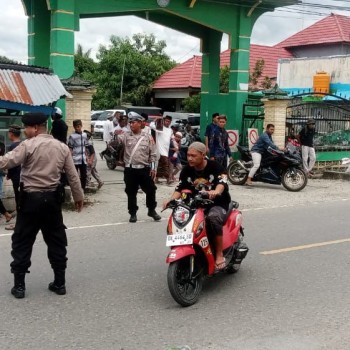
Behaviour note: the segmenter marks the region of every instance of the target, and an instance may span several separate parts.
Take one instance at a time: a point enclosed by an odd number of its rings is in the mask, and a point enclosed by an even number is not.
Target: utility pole
[[[124,75],[125,65],[126,59],[126,55],[124,55],[124,58],[122,70],[121,82],[120,95],[120,105],[122,105],[123,91],[123,85]]]

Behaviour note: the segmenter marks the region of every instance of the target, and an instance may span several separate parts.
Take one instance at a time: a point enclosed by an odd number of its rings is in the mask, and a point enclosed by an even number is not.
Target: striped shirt
[[[80,133],[74,132],[69,136],[68,143],[68,147],[72,150],[72,154],[73,160],[75,165],[84,164],[86,164],[86,147],[88,144],[87,136],[85,132]]]

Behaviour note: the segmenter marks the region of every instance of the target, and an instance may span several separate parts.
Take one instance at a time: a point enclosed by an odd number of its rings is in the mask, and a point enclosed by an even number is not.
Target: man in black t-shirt
[[[302,153],[303,165],[305,172],[309,175],[313,176],[312,168],[314,167],[316,160],[316,156],[314,147],[313,143],[315,132],[315,119],[310,119],[306,121],[306,125],[300,132],[298,136],[299,141],[302,147]]]
[[[206,146],[199,142],[194,142],[189,147],[187,154],[188,163],[181,172],[179,183],[169,201],[163,202],[163,208],[166,207],[170,200],[177,199],[181,198],[181,190],[188,189],[195,193],[199,190],[205,190],[209,195],[209,199],[213,200],[214,204],[210,207],[206,217],[207,227],[208,233],[214,236],[216,264],[216,269],[222,269],[226,267],[225,259],[223,255],[223,229],[224,221],[231,199],[228,188],[226,170],[220,164],[215,161],[206,159]]]

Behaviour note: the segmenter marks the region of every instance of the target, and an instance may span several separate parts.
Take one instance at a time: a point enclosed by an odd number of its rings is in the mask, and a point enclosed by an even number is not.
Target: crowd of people
[[[61,206],[65,199],[64,186],[70,185],[76,209],[80,211],[83,206],[84,192],[92,177],[96,180],[98,190],[104,184],[96,168],[97,160],[91,131],[83,129],[82,120],[73,120],[74,132],[68,136],[68,127],[59,108],[55,108],[55,112],[52,118],[51,135],[47,134],[47,116],[41,113],[28,113],[22,116],[26,139],[21,141],[21,126],[11,125],[7,133],[11,143],[6,154],[5,145],[0,143],[0,186],[5,175],[4,169],[8,169],[6,177],[12,181],[17,211],[10,213],[4,206],[0,199],[0,211],[9,223],[17,214],[16,223],[5,227],[14,231],[12,237],[12,256],[11,271],[14,275],[14,285],[11,292],[16,298],[23,298],[25,294],[25,276],[31,265],[31,253],[37,234],[40,229],[48,248],[48,257],[54,273],[54,280],[49,285],[49,290],[59,295],[66,294],[65,280],[67,239],[62,215]],[[176,186],[170,199],[163,203],[164,209],[170,200],[180,198],[182,190],[188,189],[193,191],[204,187],[213,203],[207,214],[207,222],[215,243],[216,269],[223,269],[226,265],[222,250],[222,227],[230,199],[227,182],[227,170],[228,160],[232,158],[228,142],[228,134],[225,128],[227,117],[218,113],[212,114],[212,123],[207,126],[205,133],[205,143],[198,142],[189,123],[182,132],[175,126],[171,125],[172,117],[167,115],[148,125],[148,115],[131,112],[127,115],[118,112],[109,117],[105,127],[104,138],[106,145],[112,141],[121,144],[119,155],[118,164],[124,167],[124,179],[130,223],[137,223],[137,195],[140,191],[145,193],[148,216],[155,221],[162,220],[156,210],[157,206],[156,195],[157,185],[162,182],[170,186]],[[305,127],[297,137],[301,143],[305,170],[310,175],[314,164],[313,137],[315,133],[313,120],[308,120]],[[255,172],[260,165],[262,153],[269,147],[277,148],[272,141],[274,126],[269,124],[252,149],[253,165],[246,184],[250,185]],[[104,159],[106,150],[99,154]]]

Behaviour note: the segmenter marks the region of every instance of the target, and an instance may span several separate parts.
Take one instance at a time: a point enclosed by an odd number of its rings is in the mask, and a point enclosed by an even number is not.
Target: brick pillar
[[[286,109],[291,99],[287,98],[277,97],[279,98],[262,99],[262,102],[264,102],[265,115],[264,124],[264,130],[267,124],[275,124],[275,131],[273,137],[274,142],[278,147],[282,148],[285,146],[286,128]]]
[[[91,106],[92,96],[95,92],[95,89],[90,89],[82,88],[81,90],[75,89],[70,90],[69,87],[66,87],[66,90],[72,94],[73,98],[66,98],[66,115],[65,120],[69,128],[68,131],[68,136],[74,131],[72,123],[74,119],[81,119],[83,126],[83,131],[85,129],[90,131],[91,127]]]

